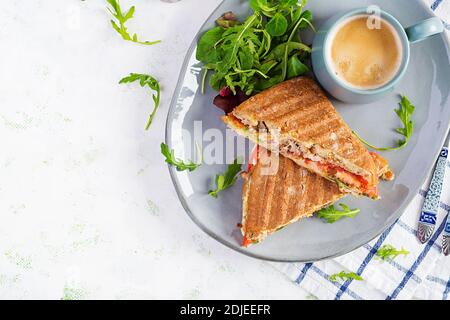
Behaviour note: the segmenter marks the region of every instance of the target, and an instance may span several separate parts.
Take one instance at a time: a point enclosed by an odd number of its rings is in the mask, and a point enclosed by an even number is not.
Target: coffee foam
[[[375,17],[368,15],[358,15],[346,19],[334,27],[329,36],[326,46],[326,58],[336,76],[347,85],[354,88],[366,90],[375,89],[382,87],[391,81],[399,71],[401,66],[403,53],[403,48],[400,37],[395,29],[389,22],[382,18]],[[372,23],[377,18],[381,28],[377,33],[370,33],[374,30],[365,30],[362,26],[363,21],[367,24],[367,19],[371,19]],[[341,41],[334,47],[335,40]],[[351,23],[354,29],[349,29]],[[351,40],[357,40],[353,43]],[[344,39],[348,39],[347,43]]]

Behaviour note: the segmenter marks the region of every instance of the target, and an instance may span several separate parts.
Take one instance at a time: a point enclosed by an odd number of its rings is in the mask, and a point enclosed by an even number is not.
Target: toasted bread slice
[[[394,172],[393,172],[389,166],[389,165],[388,161],[378,154],[373,152],[370,152],[371,155],[375,162],[378,169],[378,176],[383,180],[390,181],[394,180],[395,176]]]
[[[243,192],[243,213],[241,230],[244,237],[243,246],[247,246],[261,241],[268,235],[291,223],[303,218],[311,216],[317,211],[333,203],[346,195],[345,193],[340,191],[337,184],[323,178],[297,165],[291,159],[281,156],[279,160],[277,173],[273,175],[266,175],[260,159],[250,172],[242,174],[244,179]],[[270,157],[267,152],[260,152],[260,157],[266,158]]]
[[[342,192],[350,192],[356,195],[365,195],[374,199],[378,198],[377,186],[378,182],[377,167],[369,152],[359,140],[337,112],[322,90],[312,79],[305,77],[299,77],[281,83],[252,97],[240,105],[231,113],[223,117],[223,121],[231,128],[258,144],[274,152],[279,152],[299,165],[331,181],[337,182]]]
[[[335,183],[323,178],[296,164],[291,160],[279,155],[276,171],[269,174],[267,169],[271,162],[271,153],[263,148],[259,148],[256,162],[249,166],[249,172],[242,174],[244,181],[242,197],[243,201],[241,229],[244,239],[242,245],[247,246],[261,241],[268,235],[291,223],[313,215],[317,211],[334,203],[347,194],[341,191]],[[393,174],[386,160],[377,154],[371,153],[376,160],[379,176],[383,177],[387,174],[388,179],[393,178]]]

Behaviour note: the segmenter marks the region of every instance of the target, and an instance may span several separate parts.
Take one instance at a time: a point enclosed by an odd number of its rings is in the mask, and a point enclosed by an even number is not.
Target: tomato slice
[[[363,177],[359,175],[357,175],[346,170],[341,167],[335,165],[329,164],[327,164],[328,172],[333,171],[338,171],[350,176],[351,178],[356,180],[361,184],[363,188],[367,188],[368,184],[368,181]]]
[[[247,170],[248,173],[250,173],[255,165],[257,164],[258,160],[259,152],[260,148],[259,145],[256,145],[253,149],[251,153]]]
[[[309,164],[313,163],[317,168],[330,175],[336,172],[344,173],[350,180],[357,181],[362,190],[366,193],[371,196],[378,196],[377,186],[369,187],[369,182],[362,176],[352,173],[348,171],[343,168],[336,165],[312,160],[307,158],[303,158],[304,164]]]
[[[250,240],[245,236],[244,235],[243,240],[241,246],[246,247],[250,246],[252,243],[252,241]]]
[[[302,157],[303,161],[307,164],[311,164],[312,163],[320,169],[330,175],[334,172],[339,172],[344,174],[349,177],[349,180],[357,181],[360,185],[354,184],[359,187],[360,186],[363,191],[369,195],[373,196],[377,196],[378,194],[377,186],[369,187],[369,182],[363,176],[352,173],[341,167],[336,165],[319,161],[314,161],[308,158]],[[248,166],[247,171],[250,173],[253,169],[256,164],[257,164],[261,147],[257,144],[253,149],[250,157]]]

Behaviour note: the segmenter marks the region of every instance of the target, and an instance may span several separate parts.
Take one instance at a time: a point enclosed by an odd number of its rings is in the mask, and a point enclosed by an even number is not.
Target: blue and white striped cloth
[[[424,299],[450,299],[450,257],[444,257],[441,252],[442,233],[446,218],[450,211],[450,170],[448,170],[438,217],[436,230],[429,242],[423,245],[416,239],[416,231],[419,213],[427,190],[422,189],[399,220],[393,225],[384,231],[377,239],[346,255],[330,260],[304,264],[275,264],[275,266],[308,292],[320,299],[409,299],[413,298]],[[377,250],[387,243],[399,249],[403,247],[410,252],[406,257],[402,255],[393,260],[381,261],[376,255]],[[355,272],[362,277],[363,281],[350,280],[333,282],[329,280],[329,276],[341,272]]]
[[[441,299],[448,300],[450,296],[450,257],[444,257],[441,253],[442,233],[447,215],[450,213],[450,170],[447,170],[435,234],[428,243],[421,245],[416,237],[416,231],[419,213],[423,203],[429,181],[424,186],[398,221],[382,233],[377,239],[346,255],[330,260],[305,264],[273,264],[300,286],[312,295],[320,299],[409,299],[413,298],[422,299]],[[399,249],[403,247],[411,253],[406,256],[400,256],[393,260],[388,260],[383,262],[376,257],[377,250],[386,244],[390,244]],[[435,13],[444,20],[446,28],[450,31],[450,0],[427,0]],[[329,280],[329,276],[342,271],[349,272],[355,272],[362,277],[364,281],[359,281],[351,279],[345,281],[339,280],[335,282]]]

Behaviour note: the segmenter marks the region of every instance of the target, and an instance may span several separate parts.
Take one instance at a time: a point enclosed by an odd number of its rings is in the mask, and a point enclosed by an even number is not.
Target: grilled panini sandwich
[[[275,175],[267,175],[263,173],[264,167],[261,163],[267,163],[265,158],[269,158],[268,152],[260,152],[258,162],[253,167],[250,172],[242,174],[244,179],[243,192],[242,216],[241,229],[244,239],[242,245],[246,247],[254,243],[260,242],[268,235],[291,223],[303,218],[309,217],[322,208],[330,205],[346,195],[345,193],[340,191],[336,183],[327,180],[299,166],[289,159],[283,156],[279,157],[278,170]]]
[[[244,181],[242,198],[243,202],[241,229],[244,239],[242,245],[247,246],[261,241],[268,235],[297,220],[311,216],[317,211],[334,203],[347,194],[338,189],[337,184],[321,177],[297,165],[291,160],[281,155],[278,159],[278,167],[276,172],[268,175],[266,170],[271,160],[270,152],[260,147],[255,163],[249,168],[247,173],[242,174]],[[388,165],[387,161],[377,154],[372,154],[379,168],[377,174],[385,179],[392,180],[394,176]]]
[[[256,95],[244,102],[222,119],[232,129],[256,143],[274,152],[280,153],[306,169],[336,183],[341,191],[358,195],[365,195],[374,199],[378,198],[377,184],[378,186],[377,166],[370,154],[337,112],[322,90],[312,79],[305,77],[298,77],[279,84]]]

